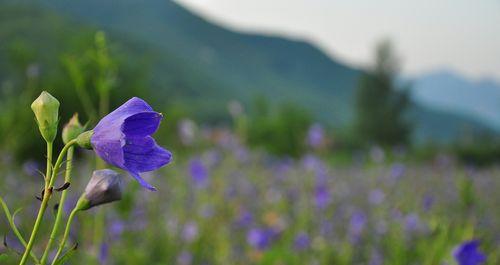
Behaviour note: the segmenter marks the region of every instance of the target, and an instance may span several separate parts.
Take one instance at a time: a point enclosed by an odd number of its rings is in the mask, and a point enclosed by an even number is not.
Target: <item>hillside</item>
[[[436,71],[415,78],[414,86],[412,90],[415,101],[425,106],[462,114],[469,115],[497,129],[500,129],[500,96],[500,84],[491,80],[484,80],[472,81],[456,73],[449,71]]]
[[[76,40],[90,39],[91,33],[98,29],[106,30],[117,49],[123,56],[122,61],[126,71],[143,75],[149,91],[135,91],[139,95],[155,95],[150,97],[156,106],[165,106],[179,101],[189,108],[189,112],[204,120],[218,120],[225,115],[227,101],[235,98],[249,104],[255,96],[263,95],[276,102],[292,101],[304,106],[320,120],[337,128],[348,126],[353,118],[353,97],[360,71],[337,62],[312,45],[304,42],[283,38],[233,32],[208,22],[173,2],[156,0],[140,1],[127,0],[119,1],[52,1],[48,2],[22,1],[26,6],[18,9],[19,1],[0,1],[12,11],[4,9],[0,30],[7,41],[0,45],[0,53],[8,51],[8,44],[19,40],[36,51],[37,61],[49,65],[45,69],[58,68],[61,52],[78,50],[71,46],[85,44]],[[410,113],[416,122],[416,138],[420,141],[449,141],[475,131],[490,131],[487,127],[464,114],[415,105]],[[121,88],[118,98],[130,96],[124,91],[134,91]],[[56,84],[63,84],[65,80],[59,80]],[[9,71],[4,71],[5,76],[9,76]],[[5,62],[0,61],[0,69]]]

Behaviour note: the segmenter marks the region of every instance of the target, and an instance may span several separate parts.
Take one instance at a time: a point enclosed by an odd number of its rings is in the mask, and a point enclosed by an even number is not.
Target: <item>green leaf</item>
[[[56,265],[61,265],[65,264],[68,260],[76,251],[78,247],[78,243],[76,243],[73,247],[64,254],[53,264]]]
[[[0,197],[0,203],[7,219],[10,226],[12,230],[18,239],[23,245],[25,248],[27,244],[26,242],[17,228],[15,224],[14,219],[17,214],[22,208],[17,209],[12,216],[7,206],[2,197]],[[36,256],[32,253],[30,253],[30,256],[37,265],[39,262]]]

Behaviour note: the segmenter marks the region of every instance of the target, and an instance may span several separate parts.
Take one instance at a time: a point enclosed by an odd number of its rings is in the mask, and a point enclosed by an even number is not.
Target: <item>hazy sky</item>
[[[488,76],[500,81],[500,0],[422,0],[418,1],[396,0],[348,0],[342,1],[324,0],[176,0],[196,12],[202,14],[208,19],[242,31],[275,33],[281,35],[310,40],[338,59],[354,65],[365,65],[371,61],[374,44],[384,38],[391,38],[402,60],[404,73],[413,75],[437,69],[452,69],[471,77],[481,77]]]

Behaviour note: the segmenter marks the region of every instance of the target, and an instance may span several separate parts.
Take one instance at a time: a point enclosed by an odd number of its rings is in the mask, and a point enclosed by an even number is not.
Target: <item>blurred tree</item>
[[[394,56],[390,42],[384,41],[377,46],[376,53],[375,67],[368,71],[361,76],[356,94],[356,110],[355,129],[359,138],[362,143],[378,144],[387,146],[404,144],[408,143],[412,125],[406,120],[405,112],[410,103],[408,89],[405,87],[399,87],[395,80],[399,68],[398,59]]]
[[[298,157],[302,155],[306,147],[305,139],[308,129],[312,122],[311,117],[308,112],[296,105],[291,103],[285,103],[280,105],[275,109],[271,109],[268,102],[265,97],[257,97],[254,103],[254,110],[250,116],[248,125],[247,140],[250,145],[263,147],[268,151],[277,155],[288,155],[294,157]]]

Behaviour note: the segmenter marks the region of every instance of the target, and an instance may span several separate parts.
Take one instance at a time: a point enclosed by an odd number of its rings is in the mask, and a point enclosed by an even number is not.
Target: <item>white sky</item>
[[[174,0],[213,21],[241,31],[262,32],[310,40],[336,58],[353,65],[366,65],[372,61],[373,46],[384,37],[392,40],[397,52],[403,61],[403,73],[413,75],[438,69],[451,69],[471,77],[492,77],[500,81],[500,0],[417,0],[413,1],[403,0],[346,0],[342,1],[328,0]]]

